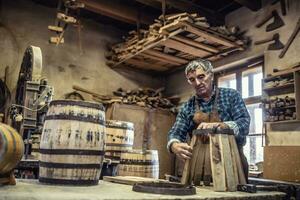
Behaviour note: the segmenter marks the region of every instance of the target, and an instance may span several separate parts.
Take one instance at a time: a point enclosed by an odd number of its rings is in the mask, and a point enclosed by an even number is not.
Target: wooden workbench
[[[238,192],[213,192],[212,188],[208,187],[204,188],[204,187],[197,188],[197,194],[189,196],[175,196],[140,193],[132,191],[132,186],[128,185],[113,183],[104,181],[100,181],[98,186],[73,186],[63,186],[45,185],[41,184],[36,180],[31,180],[26,179],[22,180],[17,180],[17,186],[4,186],[0,187],[0,199],[11,200],[50,200],[89,200],[112,199],[207,199],[239,199],[256,200],[261,199],[274,200],[283,199],[285,193],[277,192],[259,192],[254,194]]]

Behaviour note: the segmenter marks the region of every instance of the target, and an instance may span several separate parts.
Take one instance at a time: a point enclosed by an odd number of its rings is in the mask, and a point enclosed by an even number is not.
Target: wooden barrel
[[[8,173],[13,170],[21,159],[24,153],[24,144],[22,138],[16,130],[15,130],[11,127],[5,124],[1,123],[0,124],[0,174],[4,174]]]
[[[107,120],[106,123],[106,138],[105,142],[106,144],[105,153],[105,157],[106,159],[110,159],[113,161],[120,161],[121,154],[122,152],[126,152],[128,150],[132,150],[134,139],[134,127],[133,123],[129,122],[120,121],[112,120]]]
[[[103,106],[100,104],[88,102],[69,100],[57,100],[51,102],[46,116],[40,143],[40,157],[39,182],[54,184],[83,185],[94,185],[98,183],[102,165],[104,153],[105,127],[105,115]]]
[[[132,150],[121,154],[121,158],[120,163],[118,167],[118,175],[123,176],[135,176],[142,177],[159,178],[159,168],[158,151],[156,150],[148,150],[144,152],[141,150]]]

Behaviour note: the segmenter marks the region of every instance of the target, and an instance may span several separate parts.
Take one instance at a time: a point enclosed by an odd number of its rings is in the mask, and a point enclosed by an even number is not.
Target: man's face
[[[201,97],[202,96],[206,96],[211,94],[209,94],[212,90],[212,77],[213,79],[212,73],[208,73],[204,71],[201,67],[200,67],[195,70],[189,72],[186,76],[190,85],[194,87],[195,90],[197,95]]]

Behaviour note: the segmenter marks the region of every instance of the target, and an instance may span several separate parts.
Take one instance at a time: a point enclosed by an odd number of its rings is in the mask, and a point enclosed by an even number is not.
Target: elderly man
[[[213,84],[214,76],[212,70],[212,65],[208,60],[198,59],[191,62],[186,66],[185,73],[188,82],[195,90],[195,95],[185,102],[177,116],[176,121],[169,132],[167,146],[170,152],[172,152],[178,156],[182,160],[190,159],[192,154],[192,149],[186,142],[187,134],[192,132],[193,129],[204,129],[221,127],[233,129],[239,150],[244,171],[247,179],[248,171],[248,165],[247,160],[243,153],[243,147],[246,142],[246,136],[249,132],[250,117],[243,100],[240,94],[236,90],[227,88],[218,88]],[[208,140],[207,136],[202,136],[203,141]]]

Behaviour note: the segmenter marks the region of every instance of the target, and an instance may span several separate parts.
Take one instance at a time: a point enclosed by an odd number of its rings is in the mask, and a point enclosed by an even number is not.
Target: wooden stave
[[[6,140],[6,150],[0,149],[0,174],[4,174],[9,172],[13,170],[21,159],[24,153],[24,143],[22,138],[16,130],[15,130],[11,127],[5,124],[1,123],[0,124],[0,136],[2,141]],[[14,143],[11,145],[9,144]],[[0,145],[3,146],[4,148],[4,145]]]
[[[85,120],[75,121],[66,119],[46,119],[43,130],[40,146],[40,159],[41,161],[39,181],[43,183],[52,184],[81,185],[93,185],[97,184],[100,176],[104,156],[105,136],[105,128],[104,123],[100,124],[97,124],[90,121],[83,121]],[[85,149],[74,149],[68,147],[75,147],[76,145],[75,141],[73,145],[65,146],[65,148],[57,149],[60,145],[56,144],[55,149],[48,148],[50,147],[45,144],[54,139],[45,139],[45,131],[49,127],[55,127],[54,125],[61,129],[69,126],[71,127],[69,135],[76,136],[76,132],[73,128],[75,124],[77,126],[80,134],[80,139],[77,138],[81,142],[83,143],[82,133],[87,133],[87,129],[90,128],[91,137],[96,141],[96,134],[98,133],[100,145],[95,142],[94,146],[85,146]],[[105,119],[104,111],[98,110],[99,114]],[[79,107],[70,106],[67,109],[73,108],[80,109]],[[61,115],[61,113],[52,113],[49,115]],[[67,134],[59,133],[65,137]],[[51,134],[52,130],[46,134],[47,135]],[[52,133],[57,135],[57,130]],[[78,143],[79,147],[82,143]],[[88,107],[83,109],[88,110]],[[64,115],[68,116],[66,112]],[[49,176],[50,173],[53,176]],[[72,140],[76,139],[76,137]]]

